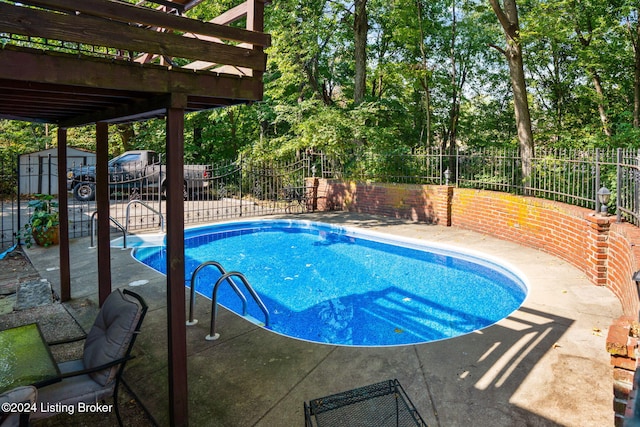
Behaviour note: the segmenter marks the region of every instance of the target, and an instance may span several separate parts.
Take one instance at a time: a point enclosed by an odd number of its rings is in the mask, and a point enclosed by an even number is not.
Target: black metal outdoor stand
[[[397,380],[389,380],[324,397],[311,400],[308,404],[304,402],[305,418],[305,427],[333,427],[338,426],[361,427],[423,427],[427,426],[400,384]]]

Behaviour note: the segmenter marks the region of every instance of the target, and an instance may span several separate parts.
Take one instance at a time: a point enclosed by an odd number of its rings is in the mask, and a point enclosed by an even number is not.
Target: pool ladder
[[[217,268],[221,275],[214,285],[212,292],[212,307],[211,314],[210,333],[204,338],[207,340],[217,340],[220,336],[215,330],[217,311],[217,291],[222,283],[227,282],[242,302],[243,312],[243,316],[247,316],[247,299],[232,278],[237,276],[244,285],[265,316],[265,326],[269,327],[270,321],[269,313],[265,305],[242,273],[236,271],[226,272],[220,263],[213,261],[206,261],[198,266],[191,275],[189,319],[186,323],[188,326],[195,325],[198,320],[193,318],[193,313],[195,298],[195,284],[198,273],[204,268],[208,266],[213,266]]]

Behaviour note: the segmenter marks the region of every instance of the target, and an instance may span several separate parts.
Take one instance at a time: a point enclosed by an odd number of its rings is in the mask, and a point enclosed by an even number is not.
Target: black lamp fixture
[[[610,200],[611,196],[611,194],[610,190],[603,186],[597,192],[598,201],[600,202],[600,210],[599,214],[603,216],[608,216],[608,209],[607,205]]]

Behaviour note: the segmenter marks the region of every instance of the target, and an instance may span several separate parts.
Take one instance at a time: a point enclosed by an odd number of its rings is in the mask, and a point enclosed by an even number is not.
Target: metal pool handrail
[[[198,274],[204,267],[211,266],[215,266],[219,271],[222,276],[227,273],[220,263],[213,261],[206,261],[198,266],[193,272],[191,277],[190,296],[189,319],[186,323],[187,326],[191,326],[197,324],[198,320],[193,318],[193,314],[195,298],[195,281]],[[247,312],[247,299],[230,277],[227,281],[234,291],[242,301],[243,307],[243,316],[246,316]]]
[[[94,211],[91,216],[90,221],[90,249],[95,247],[94,243],[95,231],[96,227],[95,226],[96,216],[99,211]],[[109,220],[118,228],[122,231],[123,235],[123,248],[127,249],[127,242],[126,238],[127,236],[127,232],[126,228],[119,223],[115,218],[109,216]]]
[[[212,309],[210,330],[210,334],[205,337],[206,340],[217,340],[220,335],[215,332],[215,325],[217,314],[217,292],[220,285],[225,281],[230,281],[230,277],[234,276],[240,278],[247,290],[249,292],[260,308],[265,316],[265,326],[269,327],[270,320],[268,310],[260,298],[248,282],[245,276],[241,272],[233,271],[224,274],[219,278],[214,286],[212,294]]]
[[[160,220],[160,227],[162,232],[165,232],[164,218],[163,214],[158,210],[155,209],[148,204],[138,199],[135,199],[128,202],[126,207],[125,216],[125,225],[128,230],[129,219],[130,217],[130,212],[131,206],[135,204],[139,204],[151,211],[159,216]]]

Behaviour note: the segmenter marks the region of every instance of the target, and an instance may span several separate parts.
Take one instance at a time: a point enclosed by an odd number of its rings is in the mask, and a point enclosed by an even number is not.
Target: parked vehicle
[[[162,164],[160,154],[150,150],[137,150],[126,152],[110,160],[108,164],[109,182],[110,193],[133,198],[143,194],[152,194],[164,197],[166,193],[166,166]],[[96,165],[74,167],[68,171],[67,176],[68,189],[73,192],[75,199],[82,201],[90,201],[95,199]],[[184,165],[184,198],[205,192],[208,188],[210,173],[206,165]]]

